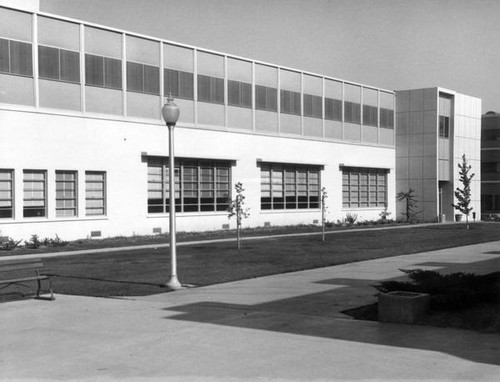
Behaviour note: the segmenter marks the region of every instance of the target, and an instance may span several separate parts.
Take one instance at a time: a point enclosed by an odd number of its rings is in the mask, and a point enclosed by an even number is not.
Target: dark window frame
[[[384,108],[380,108],[379,113],[380,111],[380,118],[379,116],[380,124],[380,128],[394,129],[394,110],[392,109]]]
[[[374,208],[387,207],[388,198],[387,187],[389,171],[387,169],[352,167],[342,167],[342,202],[343,208]]]
[[[321,166],[293,164],[273,163],[260,163],[261,185],[261,211],[280,210],[299,210],[306,209],[311,210],[320,208],[321,172]]]
[[[191,72],[187,72],[179,70],[164,68],[164,92],[165,96],[171,95],[173,97],[177,99],[178,98],[189,100],[194,100],[194,74]]]
[[[47,170],[23,170],[23,217],[28,218],[47,218]],[[41,179],[30,179],[27,175],[29,174],[40,174],[42,175]],[[34,197],[28,193],[35,193],[37,192],[41,192],[43,196],[41,197]],[[35,183],[43,186],[40,188],[34,187]],[[29,205],[33,202],[39,202],[39,204]]]
[[[56,170],[56,217],[78,217],[78,171]],[[65,202],[74,202],[69,207]],[[67,214],[66,211],[69,211],[73,213]],[[62,202],[62,206],[58,205]],[[68,178],[65,176],[71,176]]]
[[[198,93],[197,101],[207,103],[220,104],[224,105],[225,99],[224,82],[224,78],[215,77],[199,74],[197,75]]]
[[[341,122],[343,121],[343,113],[342,100],[330,98],[325,97],[324,101],[325,105],[325,120],[329,120]]]
[[[356,102],[344,101],[344,122],[354,124],[361,124],[361,104]]]
[[[182,213],[192,213],[207,212],[218,213],[227,211],[231,194],[231,186],[232,166],[230,161],[218,160],[177,158],[175,165],[175,197],[176,211]],[[169,169],[168,158],[157,158],[153,157],[148,159],[148,194],[147,209],[149,214],[169,213]]]
[[[439,115],[439,137],[444,139],[448,139],[449,138],[450,130],[450,123],[451,119],[449,116]]]
[[[228,105],[238,107],[247,108],[252,109],[252,84],[233,80],[228,80]]]
[[[38,45],[38,53],[39,77],[42,79],[71,83],[80,84],[80,53],[76,51],[67,50],[49,46],[42,45]],[[47,68],[44,67],[44,63],[42,57],[48,53],[49,51],[55,56],[51,58],[53,61],[48,63]],[[67,64],[71,59],[77,66],[72,70],[70,70],[70,65]],[[51,73],[50,70],[54,70]]]
[[[280,113],[301,116],[302,112],[301,108],[302,106],[302,98],[301,93],[284,89],[280,89]]]
[[[122,71],[122,60],[114,58],[97,55],[86,53],[85,56],[85,85],[118,90],[123,90]],[[96,64],[100,66],[96,68],[95,72],[90,72],[91,66],[89,64],[91,60]],[[91,76],[97,79],[91,82],[88,81]]]
[[[367,126],[378,127],[378,108],[377,106],[369,105],[365,105],[367,104],[363,105],[363,125]]]
[[[6,174],[1,176],[0,177],[0,219],[10,219],[14,218],[14,170],[10,169],[0,169],[0,174]],[[7,194],[2,197],[2,193]]]
[[[0,73],[4,73],[14,75],[33,78],[33,70],[32,43],[8,39],[0,38],[0,46],[2,50],[0,50],[0,63],[3,63],[0,67]],[[24,59],[22,56],[24,52]]]
[[[85,216],[106,216],[107,212],[107,175],[105,171],[85,171]],[[102,201],[100,206],[91,205],[96,201]],[[91,196],[90,193],[99,193],[99,196]],[[99,188],[95,189],[93,186],[99,184]]]
[[[321,119],[323,118],[323,98],[320,96],[308,94],[303,94],[304,112],[304,116],[307,117]]]
[[[155,95],[160,95],[160,70],[158,66],[150,65],[138,62],[128,61],[126,62],[127,68],[127,91]],[[132,67],[137,69],[136,73],[133,73]]]
[[[261,85],[255,85],[255,109],[258,110],[273,112],[278,112],[277,95],[277,88],[270,87]]]

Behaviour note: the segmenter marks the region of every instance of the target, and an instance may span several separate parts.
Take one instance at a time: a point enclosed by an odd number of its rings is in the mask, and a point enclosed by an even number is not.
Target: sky
[[[483,99],[482,111],[500,111],[500,21],[500,1],[495,0],[82,0],[40,0],[40,10],[195,46],[391,90],[400,90],[438,86]]]

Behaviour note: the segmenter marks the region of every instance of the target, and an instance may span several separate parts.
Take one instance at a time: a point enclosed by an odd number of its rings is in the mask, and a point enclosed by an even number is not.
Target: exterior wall
[[[458,166],[464,153],[475,175],[472,186],[472,208],[480,217],[480,170],[480,126],[479,121],[481,100],[444,89],[438,88],[404,90],[396,92],[397,126],[396,136],[397,178],[396,193],[403,192],[413,189],[418,203],[419,219],[426,221],[437,221],[439,213],[445,215],[446,220],[453,221],[456,212],[451,204],[454,203],[454,190],[461,185],[459,181]],[[449,138],[445,139],[439,137],[439,94],[452,97],[452,106]],[[397,202],[398,217],[405,212],[405,202]]]
[[[103,237],[121,235],[152,234],[154,228],[161,228],[162,233],[168,231],[168,214],[147,214],[147,169],[146,156],[168,156],[168,130],[163,124],[150,124],[22,111],[0,110],[1,125],[14,127],[0,130],[0,147],[2,168],[14,170],[15,196],[15,219],[2,219],[1,234],[19,239],[36,233],[42,237],[54,237],[56,233],[63,239],[76,239],[90,236],[92,231],[100,231]],[[260,211],[260,172],[257,161],[323,165],[320,185],[328,190],[328,220],[342,219],[349,212],[358,214],[360,220],[377,219],[382,208],[346,209],[342,208],[342,172],[340,166],[371,167],[376,163],[377,167],[391,170],[388,177],[388,195],[394,195],[394,149],[362,146],[300,139],[271,137],[263,135],[232,133],[189,128],[179,125],[175,131],[176,157],[233,160],[232,183],[241,181],[245,188],[246,202],[252,216],[243,222],[245,226],[293,224],[311,224],[321,219],[320,209],[281,211]],[[48,179],[48,216],[43,218],[23,218],[23,173],[25,169],[47,170]],[[70,170],[78,172],[78,217],[60,218],[55,216],[55,170]],[[107,216],[93,218],[85,216],[85,171],[107,171]],[[234,228],[234,220],[228,221],[226,212],[194,213],[178,213],[177,218],[178,231],[195,231],[221,229],[227,224]],[[394,211],[393,197],[389,197],[388,211]],[[18,155],[21,148],[27,155]]]
[[[466,156],[468,162],[471,166],[471,173],[475,174],[471,186],[471,202],[472,212],[476,214],[476,219],[480,219],[481,213],[481,100],[477,98],[461,94],[455,94],[455,101],[454,125],[453,154],[454,161],[453,166],[453,180],[454,188],[461,187],[458,164],[462,162],[462,154]],[[456,210],[455,213],[460,213]]]
[[[243,182],[247,204],[252,216],[243,223],[248,226],[319,223],[321,219],[321,210],[313,203],[306,208],[265,210],[261,209],[261,162],[320,169],[320,184],[328,193],[328,220],[343,219],[348,212],[357,214],[359,220],[377,219],[383,209],[394,210],[395,175],[394,138],[394,93],[389,91],[180,44],[38,12],[33,6],[21,11],[11,2],[0,2],[0,36],[3,59],[0,69],[0,235],[27,240],[33,233],[43,237],[59,236],[65,240],[89,237],[159,233],[168,231],[168,213],[148,213],[150,178],[148,160],[168,157],[168,134],[159,111],[172,88],[179,93],[175,101],[180,109],[180,116],[175,132],[176,158],[226,161],[231,164],[230,183]],[[183,212],[177,214],[177,228],[182,231],[215,230],[235,225],[223,212]],[[105,172],[105,214],[98,216],[86,215],[86,175],[88,171]],[[46,216],[28,217],[25,209],[40,193],[36,183],[23,179],[25,170],[45,171],[46,176],[44,194]],[[72,217],[60,217],[66,185],[55,174],[61,171],[76,173],[76,211],[71,209]],[[344,203],[343,170],[347,168],[363,168],[348,187],[359,187],[359,193]],[[346,121],[346,105],[359,111],[353,124]],[[363,123],[363,93],[371,118],[369,127]],[[265,106],[257,98],[257,86],[267,88]],[[355,183],[357,176],[364,179],[374,187]],[[235,82],[239,88],[241,99],[234,100]],[[327,100],[337,108],[326,111]],[[178,76],[177,90],[172,76]],[[283,94],[291,99],[279,99]]]
[[[482,167],[481,170],[481,198],[482,220],[490,220],[492,217],[500,215],[500,114],[493,112],[489,112],[482,116],[482,135],[481,158]]]
[[[396,92],[397,127],[396,134],[397,180],[396,193],[407,192],[410,188],[414,190],[418,201],[419,219],[430,221],[436,219],[438,212],[438,181],[437,110],[438,101],[436,89],[416,89]],[[399,218],[406,208],[404,202],[397,202],[397,214]]]

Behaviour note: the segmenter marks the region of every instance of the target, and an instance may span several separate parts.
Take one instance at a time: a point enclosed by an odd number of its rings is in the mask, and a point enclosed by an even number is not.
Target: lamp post
[[[165,121],[169,131],[169,234],[170,244],[169,248],[171,263],[171,272],[170,279],[166,285],[173,290],[181,289],[181,285],[177,277],[176,243],[175,201],[175,181],[174,158],[174,129],[180,113],[178,106],[174,102],[169,93],[166,104],[162,108],[162,116]]]

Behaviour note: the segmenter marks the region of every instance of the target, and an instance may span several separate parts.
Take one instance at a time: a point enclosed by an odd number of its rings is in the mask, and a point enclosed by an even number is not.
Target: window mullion
[[[178,187],[179,191],[180,207],[180,212],[184,212],[184,190],[183,183],[184,165],[180,163],[179,166],[179,177],[178,175],[179,182]],[[174,164],[174,203],[175,203],[176,198],[175,183],[175,162]],[[176,209],[176,204],[174,204],[175,207]]]
[[[59,62],[58,69],[58,80],[62,80],[61,70],[62,68],[62,60],[61,49],[58,49],[58,58]]]
[[[167,173],[167,167],[163,161],[162,162],[162,176],[161,180],[162,184],[162,212],[164,213],[168,212],[166,203],[167,193],[166,185],[169,180],[166,175]],[[169,203],[171,203],[170,197],[169,199]]]
[[[308,208],[311,208],[310,199],[310,172],[308,169],[306,172],[306,196],[307,204]]]
[[[295,194],[294,193],[295,204],[295,209],[299,209],[299,191],[298,174],[298,170],[296,167],[294,170]]]
[[[218,193],[217,180],[217,167],[215,163],[213,165],[213,197],[214,211],[217,211],[217,197]]]
[[[8,56],[9,73],[12,73],[12,62],[11,45],[11,40],[7,40],[8,42]]]
[[[142,93],[145,93],[146,88],[145,79],[146,81],[145,74],[145,65],[143,64],[141,64],[142,79],[141,83]]]
[[[197,207],[198,211],[201,211],[201,167],[199,162],[197,165],[197,202],[198,206]]]

